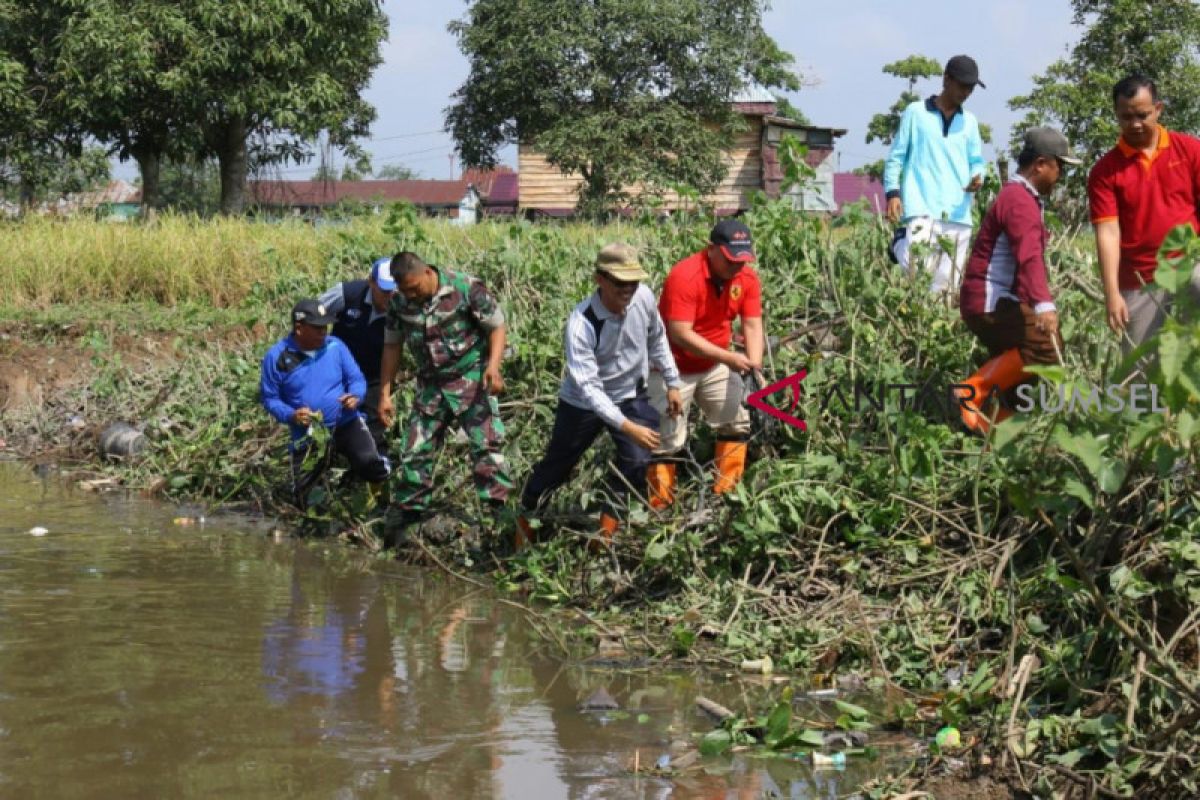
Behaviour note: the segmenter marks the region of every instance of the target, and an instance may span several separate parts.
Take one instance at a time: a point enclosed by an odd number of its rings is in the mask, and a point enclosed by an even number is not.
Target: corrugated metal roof
[[[123,180],[110,181],[104,188],[94,191],[69,195],[67,199],[82,208],[89,208],[108,203],[141,203],[141,189]]]
[[[519,176],[514,172],[507,172],[495,176],[491,183],[490,190],[486,195],[486,205],[517,205],[519,193]]]
[[[472,169],[465,170],[461,179],[473,185],[483,198],[490,198],[495,191],[496,181],[501,179],[505,176],[515,176],[515,172],[509,167],[502,165],[490,170]]]
[[[774,104],[777,102],[775,96],[767,89],[761,85],[753,82],[746,85],[738,92],[734,96],[730,102],[737,104],[746,103],[767,103]]]
[[[839,212],[847,205],[865,198],[868,202],[868,207],[877,213],[882,213],[886,208],[886,201],[882,183],[873,177],[851,173],[834,173],[834,199]]]

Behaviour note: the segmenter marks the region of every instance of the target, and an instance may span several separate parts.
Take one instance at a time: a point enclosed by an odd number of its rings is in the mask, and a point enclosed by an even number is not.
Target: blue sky
[[[792,56],[807,86],[789,97],[816,124],[849,129],[838,145],[841,169],[848,170],[883,156],[883,147],[863,143],[870,116],[887,109],[903,88],[903,82],[879,71],[883,64],[917,53],[944,60],[960,52],[976,58],[987,89],[978,89],[967,104],[982,122],[992,125],[998,145],[1007,142],[1011,125],[1021,116],[1007,108],[1009,98],[1030,91],[1032,77],[1063,55],[1079,37],[1068,0],[943,1],[939,0],[816,2],[809,0],[777,0],[764,19],[766,31]],[[445,178],[451,175],[452,141],[443,131],[443,112],[453,91],[467,78],[467,63],[445,25],[465,14],[465,0],[385,0],[390,22],[389,40],[384,44],[384,59],[366,95],[379,112],[367,145],[376,167],[400,162],[418,171],[422,177]],[[285,168],[286,177],[297,179],[309,176],[315,166]],[[926,94],[935,93],[940,82],[930,81],[919,88]],[[503,154],[511,165],[516,156],[511,148]]]

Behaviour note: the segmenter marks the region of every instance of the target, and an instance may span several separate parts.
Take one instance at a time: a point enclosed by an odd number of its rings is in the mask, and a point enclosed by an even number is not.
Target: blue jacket
[[[972,224],[971,207],[974,196],[964,189],[976,175],[983,175],[985,164],[982,154],[982,141],[977,120],[970,112],[960,109],[947,125],[933,98],[909,104],[904,111],[884,167],[884,189],[889,198],[898,193],[902,201],[904,218],[925,217],[968,225]]]
[[[345,344],[332,335],[327,337],[324,345],[311,356],[304,355],[290,335],[275,344],[264,357],[261,364],[261,390],[262,402],[267,411],[279,421],[289,425],[292,442],[304,438],[308,428],[291,423],[293,413],[303,406],[321,412],[325,426],[332,429],[352,421],[362,415],[356,410],[350,411],[342,408],[339,398],[346,393],[355,395],[362,403],[367,387],[363,375]]]

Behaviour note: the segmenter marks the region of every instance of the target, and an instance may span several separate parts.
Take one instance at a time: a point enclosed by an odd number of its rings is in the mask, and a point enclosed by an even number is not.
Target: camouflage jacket
[[[489,333],[504,324],[504,315],[497,301],[480,280],[464,273],[438,269],[439,287],[433,297],[423,303],[410,301],[398,293],[393,296],[387,314],[385,329],[385,343],[405,342],[416,363],[418,377],[422,382],[439,384],[465,377],[478,380],[486,358]]]

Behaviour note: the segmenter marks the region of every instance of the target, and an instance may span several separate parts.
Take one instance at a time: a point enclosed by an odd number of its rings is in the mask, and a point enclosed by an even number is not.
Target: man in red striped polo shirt
[[[1113,332],[1124,333],[1122,348],[1126,354],[1159,330],[1171,305],[1171,295],[1160,287],[1142,288],[1153,282],[1157,264],[1157,253],[1168,232],[1183,223],[1200,232],[1196,206],[1200,198],[1200,141],[1190,136],[1168,130],[1157,123],[1163,108],[1155,83],[1145,75],[1132,75],[1118,82],[1113,88],[1113,102],[1121,133],[1118,144],[1096,163],[1089,174],[1088,193],[1107,308],[1107,321]],[[1200,268],[1196,268],[1191,281],[1192,295],[1200,294]]]
[[[1058,364],[1061,345],[1056,307],[1050,290],[1044,257],[1048,236],[1043,216],[1043,201],[1060,178],[1065,165],[1078,165],[1080,161],[1072,156],[1067,140],[1058,130],[1037,127],[1026,132],[1015,178],[1004,186],[984,217],[965,271],[960,297],[960,311],[966,325],[988,349],[990,359],[964,383],[973,389],[972,397],[960,397],[963,423],[970,429],[985,434],[991,423],[983,411],[985,399],[994,392],[1007,392],[1029,378],[1025,364]],[[995,412],[997,422],[1012,413],[1002,404]]]

